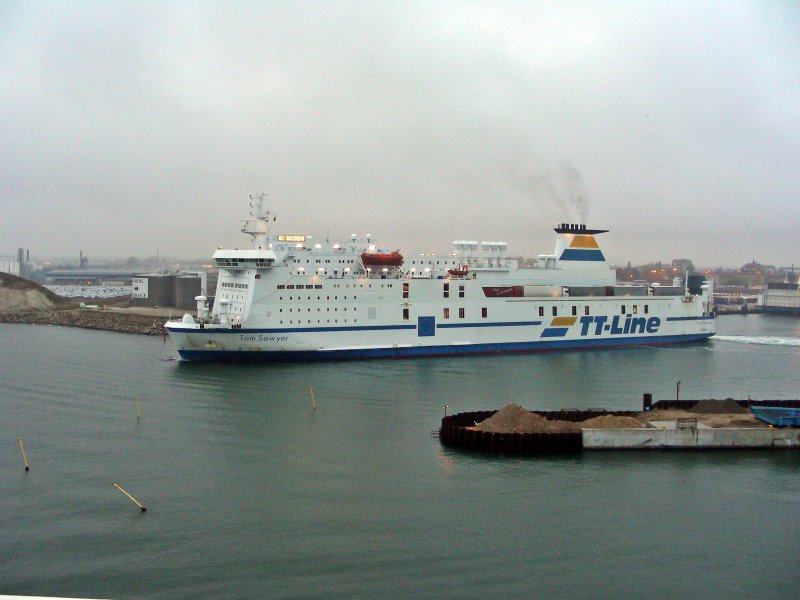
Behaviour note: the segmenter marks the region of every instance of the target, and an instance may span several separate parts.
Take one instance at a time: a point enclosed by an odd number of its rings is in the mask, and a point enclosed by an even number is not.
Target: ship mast
[[[260,194],[250,195],[250,218],[243,219],[242,232],[253,236],[253,250],[267,249],[269,236],[269,223],[275,221],[276,216],[268,210],[264,210],[264,204],[267,194],[262,191]]]

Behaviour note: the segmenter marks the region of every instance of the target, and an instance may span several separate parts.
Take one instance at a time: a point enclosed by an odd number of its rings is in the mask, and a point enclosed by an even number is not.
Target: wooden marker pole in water
[[[139,421],[141,417],[140,407],[140,403],[138,399],[136,401],[136,411],[137,421]]]
[[[310,385],[308,386],[310,397],[311,397],[313,410],[316,410],[316,406],[315,399],[312,386]]]
[[[25,469],[26,472],[30,471],[29,470],[29,466],[28,462],[21,437],[22,436],[18,436],[18,445],[20,449]]]
[[[146,508],[133,497],[129,494],[116,483],[111,483],[115,488],[127,497],[135,504],[140,508],[142,512],[146,512]]]

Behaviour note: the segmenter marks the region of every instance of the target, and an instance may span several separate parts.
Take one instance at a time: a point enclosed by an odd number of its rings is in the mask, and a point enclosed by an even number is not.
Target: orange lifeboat
[[[403,256],[398,252],[363,252],[360,257],[364,267],[401,267],[404,261]]]
[[[448,273],[453,277],[464,277],[468,274],[469,268],[468,264],[459,264],[456,268],[452,269],[448,269]]]

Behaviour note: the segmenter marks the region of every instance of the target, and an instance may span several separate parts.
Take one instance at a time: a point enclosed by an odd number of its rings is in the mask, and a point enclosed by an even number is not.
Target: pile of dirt
[[[72,302],[55,294],[49,290],[33,282],[10,274],[0,273],[0,313],[21,313],[72,307]]]
[[[633,417],[627,416],[604,415],[588,419],[580,423],[581,428],[602,429],[643,428],[642,423]]]
[[[497,412],[491,417],[483,421],[475,427],[475,430],[496,433],[534,433],[544,431],[547,425],[547,419],[535,413],[533,413],[515,404],[509,404]]]
[[[558,420],[547,420],[547,428],[544,432],[549,433],[578,432],[580,432],[583,426],[582,423],[578,423],[570,421]]]
[[[560,420],[550,420],[538,414],[534,413],[514,404],[509,404],[489,418],[474,427],[475,430],[496,433],[547,433],[578,432],[581,428],[580,423]]]
[[[728,398],[724,400],[701,400],[688,409],[689,412],[699,414],[748,414],[749,410],[741,406],[733,398]]]

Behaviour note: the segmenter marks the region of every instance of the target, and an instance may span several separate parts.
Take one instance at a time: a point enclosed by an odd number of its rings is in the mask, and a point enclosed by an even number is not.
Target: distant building
[[[693,263],[690,259],[683,258],[679,259],[673,259],[671,265],[673,271],[682,274],[688,272],[692,273],[695,269]]]
[[[30,261],[30,251],[19,247],[16,256],[0,256],[0,272],[8,273],[25,278],[35,268]]]
[[[131,306],[166,307],[185,309],[192,309],[196,307],[195,297],[201,295],[207,296],[207,275],[205,271],[187,272],[169,273],[160,272],[152,273],[140,273],[133,277]]]
[[[16,256],[0,256],[0,272],[6,273],[14,275],[19,276],[20,273],[18,260]]]
[[[776,273],[776,268],[772,265],[763,265],[755,261],[753,261],[744,265],[739,269],[739,273],[759,276]]]

